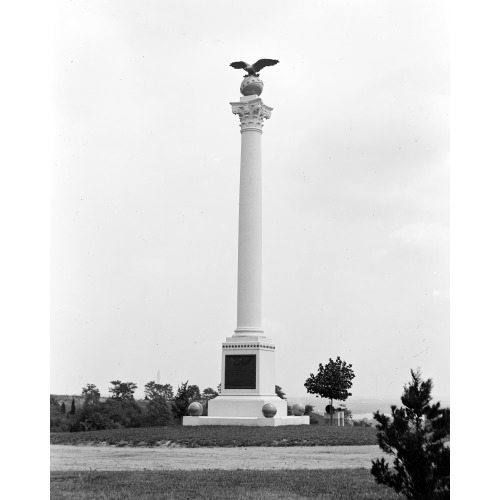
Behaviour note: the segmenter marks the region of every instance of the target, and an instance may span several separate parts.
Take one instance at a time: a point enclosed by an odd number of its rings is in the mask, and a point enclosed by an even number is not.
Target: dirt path
[[[260,447],[238,448],[172,448],[168,447],[146,448],[120,448],[109,446],[83,446],[51,445],[51,471],[70,470],[159,470],[221,469],[227,470],[244,469],[296,469],[371,468],[371,460],[383,456],[379,446],[341,446],[309,447]]]

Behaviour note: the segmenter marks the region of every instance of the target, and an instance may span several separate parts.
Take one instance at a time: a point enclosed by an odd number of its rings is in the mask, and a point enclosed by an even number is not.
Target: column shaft
[[[263,121],[270,118],[272,109],[264,104],[258,96],[253,95],[240,98],[240,102],[231,102],[232,112],[240,117],[241,142],[240,187],[239,210],[238,260],[237,327],[235,331],[235,336],[262,336],[262,221],[262,189],[261,166],[261,140]]]
[[[254,130],[243,130],[241,136],[241,156],[240,179],[238,254],[238,287],[237,310],[237,326],[236,333],[247,335],[253,333],[262,333],[262,295],[262,187],[261,164],[261,131]]]

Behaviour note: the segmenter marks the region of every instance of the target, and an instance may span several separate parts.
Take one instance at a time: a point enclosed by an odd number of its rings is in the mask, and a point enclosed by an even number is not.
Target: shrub
[[[142,410],[135,399],[129,400],[118,400],[110,397],[103,405],[105,408],[105,412],[113,422],[121,424],[124,427],[140,427],[142,424]],[[101,405],[97,405],[97,409],[101,408]]]
[[[97,405],[85,405],[82,410],[78,412],[77,420],[71,424],[70,429],[71,432],[75,432],[97,430],[113,429],[113,422],[109,415],[105,404],[99,404]]]
[[[74,432],[97,430],[114,429],[124,427],[139,427],[144,424],[144,419],[141,408],[135,400],[119,400],[115,398],[111,398],[103,403],[98,403],[94,402],[85,404],[77,413],[74,421],[70,423],[69,431]]]
[[[316,425],[320,424],[320,419],[315,414],[311,414],[310,417],[310,424],[312,425]]]
[[[372,423],[369,422],[368,419],[365,418],[361,420],[352,420],[352,425],[356,427],[372,427]]]
[[[151,426],[163,426],[168,424],[173,418],[170,403],[163,398],[159,398],[148,401],[147,410],[146,414],[144,418],[144,425]]]
[[[60,405],[59,404],[54,396],[50,395],[50,432],[62,432],[69,431],[71,421],[69,423],[68,419],[72,417],[66,412],[66,406],[64,402]]]
[[[206,400],[208,400],[213,399],[219,395],[219,394],[217,391],[210,387],[203,389],[202,397]]]

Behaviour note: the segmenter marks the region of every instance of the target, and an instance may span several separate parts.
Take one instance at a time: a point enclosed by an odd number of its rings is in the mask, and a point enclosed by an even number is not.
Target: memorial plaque
[[[225,355],[225,389],[256,389],[256,355]]]

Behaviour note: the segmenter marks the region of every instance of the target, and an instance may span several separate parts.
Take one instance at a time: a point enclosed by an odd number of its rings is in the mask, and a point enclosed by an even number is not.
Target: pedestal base
[[[287,417],[287,402],[275,395],[220,395],[208,402],[208,417],[263,417],[262,408],[265,404],[270,403],[276,406],[277,410],[275,417]]]
[[[265,426],[274,427],[288,425],[310,425],[309,416],[287,416],[270,418],[260,417],[191,417],[187,416],[183,418],[183,426],[207,426],[211,425],[238,426]]]

